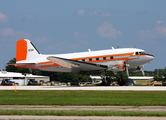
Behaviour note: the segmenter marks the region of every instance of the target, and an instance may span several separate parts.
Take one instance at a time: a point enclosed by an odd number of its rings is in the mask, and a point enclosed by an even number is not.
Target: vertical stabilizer
[[[35,58],[40,54],[33,44],[27,39],[22,39],[18,41],[17,40],[16,55],[16,62],[21,61],[27,60],[31,60]]]

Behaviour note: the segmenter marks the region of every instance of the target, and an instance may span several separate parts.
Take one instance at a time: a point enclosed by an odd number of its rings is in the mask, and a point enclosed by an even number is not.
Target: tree
[[[6,65],[5,68],[5,70],[9,72],[13,72],[26,73],[31,73],[30,69],[24,68],[20,68],[16,67],[13,65]],[[16,63],[16,59],[14,58],[10,60],[7,64],[15,64]]]
[[[160,74],[159,76],[157,75],[154,76],[154,81],[163,81],[164,80]]]
[[[86,82],[91,81],[91,78],[89,76],[85,75],[78,74],[72,73],[61,72],[57,72],[43,71],[40,70],[36,72],[37,75],[48,76],[49,76],[51,81],[55,81],[66,82]]]

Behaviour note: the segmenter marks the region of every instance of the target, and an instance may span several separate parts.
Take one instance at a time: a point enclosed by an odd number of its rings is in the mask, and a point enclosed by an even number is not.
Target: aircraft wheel
[[[102,83],[106,86],[110,86],[111,80],[107,77],[105,78],[103,78]]]
[[[125,84],[125,79],[121,78],[118,80],[119,87],[120,86],[124,86]]]

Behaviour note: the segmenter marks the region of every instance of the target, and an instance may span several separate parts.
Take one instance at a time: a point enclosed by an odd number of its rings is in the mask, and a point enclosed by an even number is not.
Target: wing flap
[[[81,71],[86,71],[101,70],[106,70],[107,68],[107,66],[98,64],[90,63],[79,61],[72,60],[68,59],[62,58],[51,56],[47,57],[48,60],[50,60],[55,63],[67,68],[72,69],[79,69]]]

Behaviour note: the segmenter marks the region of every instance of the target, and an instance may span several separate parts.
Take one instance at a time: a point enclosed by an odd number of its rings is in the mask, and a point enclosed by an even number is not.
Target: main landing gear
[[[112,77],[108,76],[104,76],[106,75],[102,76],[102,84],[106,86],[110,86],[110,85],[112,81]],[[124,78],[123,77],[122,72],[120,72],[120,77],[117,77],[116,74],[115,76],[113,72],[113,77],[116,77],[118,80],[117,81],[119,85],[120,86],[124,86],[126,82]]]
[[[126,82],[124,78],[119,78],[118,81],[119,86],[124,86]]]
[[[110,86],[111,82],[111,79],[109,77],[103,76],[102,80],[102,84],[106,86]]]

